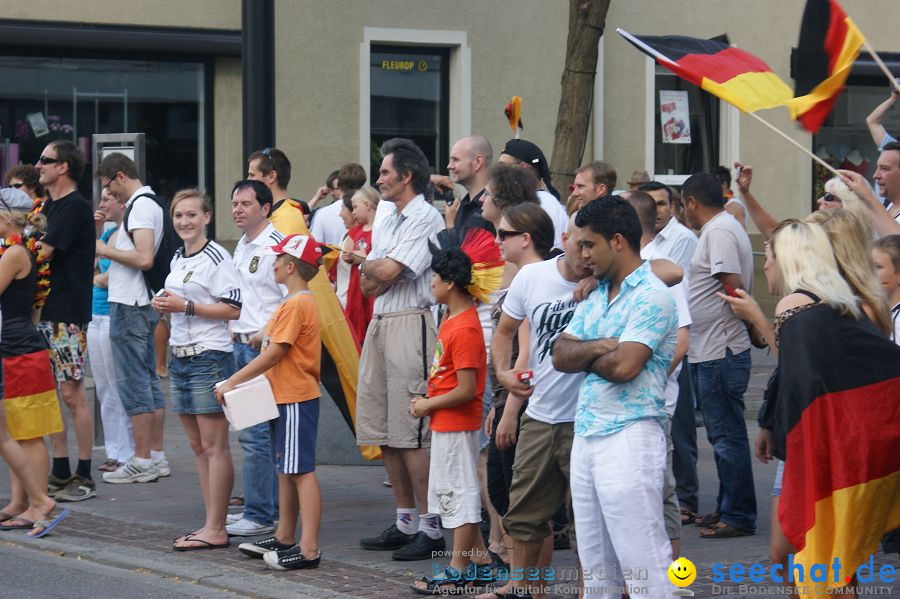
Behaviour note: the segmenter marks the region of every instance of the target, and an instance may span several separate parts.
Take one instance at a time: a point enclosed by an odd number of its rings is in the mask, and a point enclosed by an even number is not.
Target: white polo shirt
[[[285,288],[275,282],[273,266],[277,256],[265,255],[264,250],[278,243],[285,237],[269,222],[266,227],[252,241],[248,241],[246,235],[242,236],[235,247],[233,262],[240,281],[242,308],[240,320],[232,321],[232,332],[242,334],[253,334],[265,327],[270,317],[283,300]]]
[[[177,250],[171,262],[171,270],[166,280],[165,290],[198,304],[213,304],[221,301],[241,308],[241,292],[239,279],[230,255],[223,247],[213,241],[208,241],[200,251],[190,256],[185,256],[183,247]],[[183,346],[201,343],[209,349],[227,352],[234,351],[228,327],[228,321],[202,317],[197,315],[189,316],[183,313],[172,313],[169,345],[174,346]]]
[[[347,230],[339,213],[344,202],[338,200],[327,206],[318,210],[313,214],[312,219],[311,233],[313,237],[317,242],[337,246],[346,234]]]
[[[141,270],[110,260],[108,291],[109,301],[132,306],[142,306],[150,304],[149,293]],[[152,198],[139,196],[146,193],[153,193],[152,187],[144,186],[137,190],[127,202],[126,207],[134,205],[128,217],[128,226],[130,231],[141,229],[152,229],[154,236],[154,256],[160,245],[163,231],[164,218],[163,209]],[[134,251],[135,247],[131,237],[125,230],[124,219],[113,248],[125,251]]]
[[[685,280],[668,288],[675,299],[678,315],[678,328],[690,326],[692,321],[689,309]],[[678,378],[683,365],[680,362],[668,377],[665,392],[665,401],[663,410],[669,417],[673,416],[677,403],[679,392]],[[651,242],[641,249],[640,255],[642,259],[647,260],[664,259],[674,261]]]
[[[654,246],[654,253],[673,261],[679,265],[685,272],[686,277],[690,267],[691,259],[698,243],[698,238],[696,234],[682,224],[673,216],[650,243],[647,248]]]

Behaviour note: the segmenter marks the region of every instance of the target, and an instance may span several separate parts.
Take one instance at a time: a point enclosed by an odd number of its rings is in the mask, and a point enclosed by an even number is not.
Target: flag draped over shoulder
[[[658,63],[684,79],[746,112],[786,105],[793,95],[789,86],[780,79],[764,61],[746,51],[730,46],[725,36],[707,40],[683,36],[637,36],[617,28],[618,33],[640,50],[654,58]]]
[[[789,318],[781,328],[779,347],[779,381],[774,412],[774,456],[786,459],[778,519],[786,537],[796,549],[794,563],[802,563],[807,573],[813,564],[832,564],[838,557],[843,572],[852,573],[876,551],[883,534],[900,526],[900,348],[879,332],[868,321],[861,323],[822,304],[807,309]],[[836,587],[847,584],[843,574]]]
[[[793,119],[799,121],[805,129],[813,133],[817,131],[830,113],[838,95],[843,88],[865,39],[853,22],[844,12],[838,3],[833,0],[808,0],[804,11],[796,53],[794,69],[796,76],[795,96],[788,105]]]

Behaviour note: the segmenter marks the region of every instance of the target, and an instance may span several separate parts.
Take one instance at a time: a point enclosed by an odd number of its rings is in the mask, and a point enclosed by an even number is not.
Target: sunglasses
[[[522,235],[526,232],[512,230],[498,229],[497,232],[497,236],[500,241],[505,241],[507,238]]]
[[[38,163],[45,165],[50,164],[61,163],[62,161],[58,159],[54,158],[49,158],[42,155],[41,155],[38,161]]]
[[[261,152],[264,156],[269,157],[270,157],[270,153],[271,149],[272,148],[266,147],[265,148],[261,150]]]
[[[16,183],[12,183],[10,186],[14,188],[19,189],[25,185],[25,183],[23,182],[20,182]]]
[[[823,201],[827,202],[831,202],[842,203],[841,199],[834,195],[829,193],[825,193],[823,196]]]

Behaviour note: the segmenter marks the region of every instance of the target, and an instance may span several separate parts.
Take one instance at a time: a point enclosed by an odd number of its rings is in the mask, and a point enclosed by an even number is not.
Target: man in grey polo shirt
[[[702,411],[708,438],[713,447],[720,484],[715,512],[697,520],[703,538],[722,538],[754,534],[756,523],[756,504],[749,443],[744,416],[743,396],[748,384],[751,364],[750,351],[751,343],[745,323],[736,316],[728,304],[716,296],[716,292],[741,288],[752,294],[753,260],[750,241],[743,227],[726,210],[721,188],[715,176],[705,173],[691,176],[684,184],[682,192],[687,222],[701,233],[689,270],[689,305],[692,321],[689,338],[688,358],[693,373],[699,405]]]
[[[427,393],[428,373],[435,347],[436,329],[431,309],[435,302],[431,290],[431,255],[427,241],[445,226],[438,211],[425,202],[423,194],[429,180],[428,162],[421,150],[411,140],[396,138],[385,142],[381,149],[383,157],[378,185],[384,201],[394,204],[395,210],[379,224],[379,233],[365,262],[360,265],[362,293],[375,297],[373,316],[367,331],[360,360],[356,420],[357,444],[380,446],[397,505],[396,522],[377,537],[361,539],[361,547],[372,550],[394,550],[393,558],[399,560],[421,560],[444,548],[438,515],[430,513],[419,515],[416,505],[427,511],[429,427],[426,419],[414,419],[407,410],[411,397]]]

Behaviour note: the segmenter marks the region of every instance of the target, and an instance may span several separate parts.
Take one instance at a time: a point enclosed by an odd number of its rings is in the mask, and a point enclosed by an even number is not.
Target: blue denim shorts
[[[278,405],[279,417],[269,421],[274,459],[279,474],[303,474],[315,471],[315,455],[319,409],[319,398],[302,402]]]
[[[215,384],[226,379],[236,371],[233,353],[213,350],[207,350],[197,355],[183,358],[172,357],[169,368],[170,385],[173,404],[173,412],[177,414],[209,414],[223,412],[222,406],[215,399],[214,390]]]

